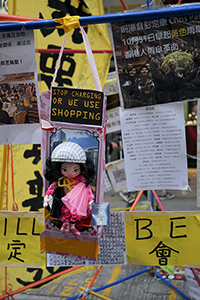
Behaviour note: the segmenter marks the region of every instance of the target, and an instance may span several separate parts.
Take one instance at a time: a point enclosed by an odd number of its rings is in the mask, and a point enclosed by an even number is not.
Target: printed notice
[[[0,135],[0,145],[9,144],[37,144],[41,143],[41,132],[38,108],[40,105],[40,100],[37,79],[37,68],[35,54],[34,32],[31,30],[21,30],[23,31],[4,32],[0,33],[0,46],[1,50],[0,69],[0,124],[1,128]]]
[[[170,189],[185,190],[188,188],[187,159],[186,151],[185,130],[184,120],[183,103],[171,103],[173,104],[168,104],[128,109],[120,109],[120,113],[122,130],[123,145],[125,160],[125,166],[127,181],[127,187],[129,191],[140,190]]]
[[[128,109],[134,107],[149,106],[187,100],[195,100],[199,99],[200,83],[200,78],[198,72],[200,65],[199,55],[197,50],[200,46],[200,16],[197,14],[185,16],[179,19],[175,17],[153,19],[151,20],[133,20],[125,22],[115,22],[111,25],[114,47],[113,51],[117,68],[121,105]],[[186,49],[190,48],[190,54]]]

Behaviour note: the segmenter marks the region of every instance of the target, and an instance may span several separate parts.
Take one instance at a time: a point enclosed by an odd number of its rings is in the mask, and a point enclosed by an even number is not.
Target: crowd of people
[[[162,55],[154,57],[150,56],[145,64],[138,66],[134,63],[128,63],[124,66],[118,62],[118,74],[125,108],[158,104],[192,99],[199,96],[200,86],[200,53],[194,51],[190,53],[178,51],[167,56]]]
[[[1,85],[0,86],[0,124],[4,124],[23,123],[28,123],[30,122],[29,117],[29,110],[32,106],[31,102],[33,97],[36,97],[36,89],[34,84],[20,85],[15,85],[3,84]],[[21,117],[21,121],[17,122],[15,122],[15,118],[17,114],[20,115],[19,112],[23,112],[23,120]]]

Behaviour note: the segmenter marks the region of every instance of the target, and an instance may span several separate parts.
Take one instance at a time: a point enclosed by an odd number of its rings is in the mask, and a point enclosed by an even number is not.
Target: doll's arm
[[[57,185],[57,182],[53,182],[49,187],[46,192],[45,194],[48,195],[52,195]]]
[[[52,195],[57,185],[57,182],[53,182],[49,187],[46,192],[45,197],[44,195],[44,200],[43,207],[48,207],[49,204],[50,208],[52,207],[53,198]]]

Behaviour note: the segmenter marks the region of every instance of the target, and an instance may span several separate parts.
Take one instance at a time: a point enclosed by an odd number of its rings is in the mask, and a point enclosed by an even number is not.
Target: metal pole
[[[168,285],[174,289],[186,299],[189,300],[191,300],[191,298],[190,298],[185,294],[181,291],[175,286],[172,284],[167,280],[163,278],[160,274],[155,271],[155,274]]]
[[[171,17],[177,17],[190,15],[194,14],[195,15],[200,13],[200,5],[196,4],[173,6],[169,8],[165,8],[153,10],[136,11],[132,12],[127,12],[112,14],[83,17],[80,17],[79,21],[81,26],[86,26],[86,25],[106,23],[120,22],[135,21],[151,19],[157,19]],[[58,25],[61,25],[51,20],[43,20],[41,21],[19,22],[15,22],[9,23],[11,22],[0,23],[0,32],[7,31],[42,29],[54,28]]]

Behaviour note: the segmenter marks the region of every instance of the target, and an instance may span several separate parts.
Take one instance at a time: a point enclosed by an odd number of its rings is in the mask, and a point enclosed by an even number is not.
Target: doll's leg
[[[70,226],[69,222],[63,222],[63,224],[61,228],[61,232],[64,233],[68,233],[70,230]]]
[[[76,228],[75,227],[75,223],[70,223],[70,230],[75,236],[79,237],[81,235],[80,231]]]

